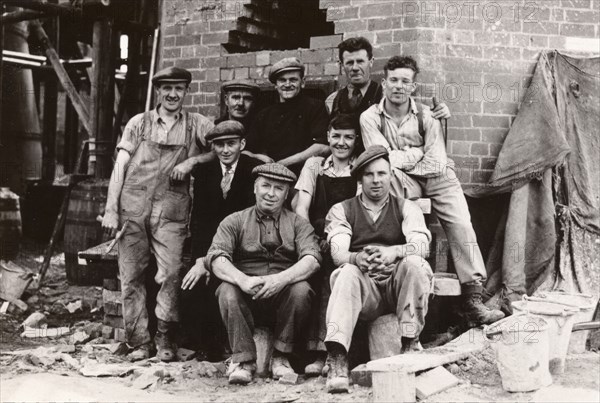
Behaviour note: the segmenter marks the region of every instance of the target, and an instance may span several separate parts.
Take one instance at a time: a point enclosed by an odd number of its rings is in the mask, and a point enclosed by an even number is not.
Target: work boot
[[[330,342],[327,346],[329,352],[328,354],[327,361],[329,368],[326,384],[327,390],[330,393],[349,393],[349,388],[348,363],[347,354],[343,346],[338,343]]]
[[[323,357],[321,352],[318,357],[315,360],[315,361],[305,366],[305,376],[308,377],[315,377],[323,375],[325,364],[325,357]]]
[[[157,351],[156,355],[162,362],[170,362],[175,360],[177,348],[173,335],[174,329],[177,324],[176,322],[168,322],[158,319],[157,320],[157,331],[154,339]]]
[[[152,347],[151,343],[146,343],[137,347],[131,352],[127,355],[127,359],[132,362],[144,360],[149,358],[153,355],[154,351],[153,347]]]
[[[238,364],[232,371],[229,375],[228,380],[230,384],[238,384],[245,385],[251,382],[254,374],[256,370],[256,365],[255,361],[246,361]]]
[[[491,324],[505,317],[504,313],[499,310],[489,308],[484,305],[482,299],[483,286],[476,284],[462,285],[463,302],[462,304],[463,314],[468,323],[475,327],[482,325]]]
[[[275,381],[288,374],[293,374],[295,373],[290,364],[286,356],[282,353],[276,350],[273,350],[273,355],[271,359],[271,365],[272,377]]]

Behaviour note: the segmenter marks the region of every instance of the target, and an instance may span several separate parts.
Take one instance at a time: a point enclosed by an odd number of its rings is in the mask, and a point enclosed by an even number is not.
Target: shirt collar
[[[328,169],[333,168],[333,155],[331,154],[324,160],[323,165],[323,169]],[[353,169],[355,161],[357,157],[354,155],[350,157],[349,164],[349,169]]]
[[[224,176],[227,170],[226,164],[225,166],[221,161],[219,161],[221,168],[223,176]],[[233,172],[234,173],[235,173],[237,165],[239,161],[239,159],[233,163],[230,168]]]
[[[377,111],[379,114],[383,114],[387,117],[391,118],[391,116],[385,111],[384,106],[386,99],[385,94],[377,106]],[[418,114],[418,109],[415,101],[414,99],[411,95],[409,98],[409,109],[414,115]]]
[[[363,198],[364,193],[361,193],[359,196],[359,200],[360,202],[363,206],[366,209],[373,212],[378,212],[382,210],[388,203],[390,199],[390,198],[389,194],[385,202],[376,210],[374,210],[369,207],[364,203]]]
[[[159,113],[159,109],[161,104],[160,103],[152,110],[153,112],[154,119],[155,121],[164,122],[164,121],[160,115]],[[175,115],[176,120],[180,120],[182,118],[183,114],[183,110],[181,108],[180,110],[176,116]]]
[[[369,80],[367,84],[364,87],[360,88],[361,93],[363,97],[364,97],[371,83],[371,80]],[[352,94],[354,90],[354,86],[350,83],[348,83],[347,88],[348,86],[348,90],[349,96],[352,96]]]
[[[279,213],[271,215],[267,215],[262,213],[258,208],[255,208],[256,215],[258,223],[259,222],[261,222],[266,219],[272,218],[277,225],[281,216],[281,210]]]

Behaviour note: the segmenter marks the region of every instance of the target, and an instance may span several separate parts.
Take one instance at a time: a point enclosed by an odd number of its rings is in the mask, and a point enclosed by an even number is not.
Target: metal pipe
[[[154,74],[155,67],[157,54],[158,43],[158,39],[160,31],[160,26],[154,30],[154,34],[152,50],[151,61],[150,68],[148,73],[147,96],[145,106],[145,111],[149,111],[151,106],[152,94],[152,77]]]
[[[6,24],[24,21],[33,19],[44,18],[49,17],[42,12],[30,10],[21,10],[19,11],[5,13],[4,12],[0,18],[0,22]]]

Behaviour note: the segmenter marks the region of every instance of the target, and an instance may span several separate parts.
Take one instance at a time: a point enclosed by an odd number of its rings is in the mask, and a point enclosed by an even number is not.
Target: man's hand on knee
[[[246,275],[243,280],[239,281],[237,285],[245,293],[249,295],[255,296],[257,292],[263,288],[265,281],[263,277],[251,276]]]
[[[188,290],[194,288],[195,286],[202,277],[205,277],[205,283],[208,284],[210,277],[210,272],[206,269],[203,258],[199,258],[183,279],[181,287],[184,290]]]
[[[279,276],[275,274],[276,275],[270,275],[263,277],[264,283],[261,289],[254,295],[253,299],[266,299],[272,297],[276,295],[284,288],[286,284],[281,280]]]

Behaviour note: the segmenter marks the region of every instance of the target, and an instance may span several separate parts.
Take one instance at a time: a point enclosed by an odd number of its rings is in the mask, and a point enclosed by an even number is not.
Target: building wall
[[[440,1],[320,0],[320,7],[326,10],[328,20],[335,23],[335,35],[312,38],[310,48],[287,51],[265,51],[243,54],[229,54],[219,45],[228,40],[228,31],[236,26],[236,18],[241,15],[248,0],[191,1],[179,0],[163,0],[161,48],[161,66],[177,65],[192,70],[194,81],[188,105],[194,110],[214,118],[219,112],[220,82],[235,78],[249,78],[265,84],[269,65],[287,56],[298,56],[307,66],[308,80],[337,80],[340,87],[345,82],[337,61],[337,45],[340,40],[359,35],[367,37],[374,46],[375,75],[381,75],[383,65],[390,56],[401,54],[415,56],[421,69],[419,94],[428,102],[433,95],[446,102],[454,116],[449,120],[447,150],[459,168],[458,173],[463,186],[485,183],[491,174],[499,151],[529,84],[537,59],[543,49],[556,49],[574,55],[593,56],[600,52],[599,32],[600,0],[554,0]]]

